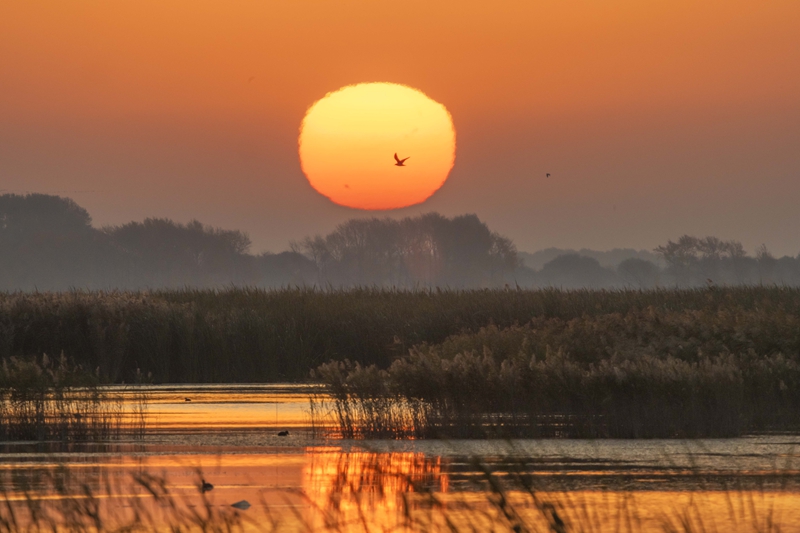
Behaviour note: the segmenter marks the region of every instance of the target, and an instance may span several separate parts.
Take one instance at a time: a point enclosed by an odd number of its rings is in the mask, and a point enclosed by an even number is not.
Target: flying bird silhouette
[[[397,153],[394,154],[394,158],[396,161],[395,166],[405,166],[404,163],[410,156],[403,159],[400,159],[397,154]]]
[[[203,479],[201,479],[201,492],[204,493],[213,490],[214,486],[213,484],[209,483]]]
[[[546,177],[548,178],[552,175],[550,173],[546,173]]]

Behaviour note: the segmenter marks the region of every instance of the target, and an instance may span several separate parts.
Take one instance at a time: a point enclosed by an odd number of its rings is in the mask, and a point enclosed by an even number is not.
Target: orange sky
[[[98,226],[158,215],[184,221],[194,217],[211,224],[249,231],[257,250],[285,250],[289,240],[332,229],[336,223],[364,213],[331,204],[312,189],[301,173],[297,155],[297,131],[307,107],[330,91],[358,82],[389,81],[418,88],[451,111],[458,136],[457,162],[446,185],[423,205],[389,213],[395,217],[435,210],[450,215],[473,212],[528,251],[550,246],[651,248],[684,233],[740,239],[750,251],[763,242],[777,253],[799,253],[800,187],[800,4],[796,0],[744,1],[524,0],[514,2],[428,1],[382,2],[350,1],[182,0],[4,0],[0,5],[0,189],[69,195],[89,210]]]

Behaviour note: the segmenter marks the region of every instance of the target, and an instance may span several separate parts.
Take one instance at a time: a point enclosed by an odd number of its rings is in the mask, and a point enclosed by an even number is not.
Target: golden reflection
[[[209,386],[150,386],[131,388],[114,386],[107,389],[121,400],[121,415],[123,424],[129,426],[143,424],[147,431],[181,430],[198,431],[233,429],[277,429],[307,427],[311,425],[325,426],[330,424],[330,417],[321,412],[313,412],[313,421],[309,398],[313,396],[321,403],[328,398],[314,387],[286,385],[273,386],[267,385],[233,385],[229,387]]]
[[[507,474],[492,473],[497,484],[465,482],[464,477],[483,477],[479,467],[460,472],[445,459],[409,452],[376,453],[363,450],[346,451],[339,447],[308,447],[300,453],[242,453],[234,448],[219,450],[219,454],[188,456],[169,454],[108,456],[91,454],[72,456],[70,463],[58,464],[45,458],[23,462],[6,461],[0,469],[0,490],[6,511],[0,510],[0,519],[13,508],[24,524],[31,502],[60,521],[70,513],[96,504],[107,525],[129,523],[137,513],[146,513],[155,529],[189,521],[198,512],[209,512],[215,521],[239,516],[230,504],[246,499],[253,507],[241,514],[245,531],[478,531],[514,531],[517,525],[527,531],[562,531],[553,527],[564,523],[566,531],[653,533],[667,531],[770,531],[770,523],[779,525],[781,531],[800,531],[800,493],[787,490],[641,490],[522,490],[522,483]],[[165,481],[157,500],[138,480]],[[215,485],[214,491],[202,494],[197,486],[204,477]],[[76,515],[74,519],[88,520],[90,516]]]
[[[428,507],[436,498],[435,493],[446,493],[449,488],[449,478],[443,471],[441,457],[430,458],[421,453],[404,452],[378,453],[363,451],[347,451],[334,447],[313,447],[307,449],[310,459],[303,473],[303,489],[311,505],[310,522],[316,526],[337,524],[342,525],[355,524],[366,520],[384,527],[398,524],[417,508]],[[413,498],[415,494],[429,497]]]
[[[645,533],[681,530],[684,523],[690,530],[749,531],[769,530],[770,521],[778,519],[785,530],[800,530],[800,494],[793,492],[753,490],[743,491],[615,491],[593,490],[563,491],[522,491],[518,485],[504,483],[454,492],[450,490],[450,476],[441,458],[430,458],[420,453],[376,453],[364,451],[349,452],[333,448],[307,448],[309,459],[303,471],[303,491],[311,506],[306,519],[312,529],[348,531],[379,530],[415,531],[480,531],[484,530],[513,531],[519,526],[529,531],[625,531]]]

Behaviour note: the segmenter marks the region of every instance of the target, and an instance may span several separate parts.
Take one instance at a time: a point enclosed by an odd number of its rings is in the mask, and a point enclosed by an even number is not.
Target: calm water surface
[[[361,441],[325,440],[322,430],[312,428],[309,396],[321,397],[314,388],[293,385],[219,386],[156,386],[149,389],[148,435],[143,440],[65,445],[0,443],[0,482],[7,499],[20,504],[28,497],[56,500],[80,495],[88,488],[95,493],[110,493],[101,505],[123,516],[134,500],[148,497],[131,479],[146,472],[167,480],[170,492],[191,510],[207,505],[228,511],[232,503],[246,499],[253,507],[241,513],[253,530],[277,524],[279,530],[317,529],[334,524],[344,530],[381,530],[399,527],[409,516],[418,521],[410,529],[466,528],[479,530],[501,520],[489,495],[492,482],[508,491],[508,497],[522,518],[547,530],[554,526],[550,502],[561,520],[577,528],[601,530],[662,531],[671,524],[700,524],[706,531],[757,531],[772,522],[779,522],[783,531],[800,531],[800,437],[768,436],[692,441],[663,440]],[[201,477],[216,485],[203,501],[198,489]],[[324,412],[314,413],[314,425],[326,424]],[[445,513],[452,524],[444,524]]]

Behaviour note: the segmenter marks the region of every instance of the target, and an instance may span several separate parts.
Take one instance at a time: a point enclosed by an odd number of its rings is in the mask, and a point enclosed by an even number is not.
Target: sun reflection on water
[[[206,499],[215,511],[231,513],[231,503],[245,499],[254,505],[241,516],[248,519],[245,530],[270,531],[264,524],[280,524],[279,531],[481,531],[486,530],[513,531],[517,519],[530,531],[553,531],[552,526],[562,522],[570,527],[564,531],[603,531],[660,532],[687,522],[694,530],[741,531],[768,531],[770,520],[780,524],[783,531],[800,530],[800,492],[789,489],[732,486],[725,490],[699,486],[694,490],[619,490],[592,484],[594,489],[560,490],[545,476],[522,477],[501,463],[456,458],[409,451],[378,452],[344,446],[310,446],[293,450],[221,448],[215,453],[181,455],[158,447],[134,456],[105,453],[61,455],[68,463],[21,454],[16,463],[8,457],[0,472],[7,502],[21,510],[30,497],[52,510],[86,498],[85,487],[98,497],[99,510],[112,518],[109,522],[129,520],[134,508],[149,512],[160,525],[170,520],[170,508],[154,502],[142,488],[131,484],[132,476],[150,473],[164,476],[167,486],[185,513],[204,508]],[[214,490],[203,496],[197,486],[202,477],[214,483]],[[522,479],[531,479],[537,486],[526,489]],[[493,476],[499,490],[486,480]]]
[[[150,514],[159,528],[166,524],[174,511],[134,482],[137,475],[161,476],[185,517],[208,505],[215,512],[246,519],[244,531],[452,531],[515,530],[510,518],[516,516],[532,531],[551,531],[556,518],[569,525],[568,531],[623,531],[655,533],[687,522],[694,530],[769,531],[769,523],[780,524],[782,531],[800,531],[800,470],[796,467],[795,439],[782,436],[705,441],[691,444],[675,441],[419,441],[411,442],[326,440],[308,428],[308,394],[302,386],[231,386],[227,387],[165,386],[149,387],[148,435],[142,439],[101,442],[38,443],[32,442],[0,443],[0,507],[22,511],[32,503],[59,516],[59,509],[76,508],[91,493],[110,523],[129,521],[136,509]],[[253,505],[246,511],[233,510],[232,504],[245,499]],[[203,477],[216,487],[204,495],[198,488]],[[500,509],[500,501],[513,507],[513,514]],[[281,438],[277,432],[288,427],[290,435]],[[486,479],[490,475],[502,494]]]
[[[383,525],[396,524],[413,510],[429,504],[431,500],[409,497],[415,493],[431,494],[449,492],[449,476],[443,471],[442,457],[426,457],[424,453],[404,452],[378,453],[360,450],[354,451],[344,451],[338,447],[311,447],[306,449],[309,460],[303,471],[303,489],[310,502],[313,522],[323,520],[329,524],[333,520],[340,524],[352,524],[366,519]]]

